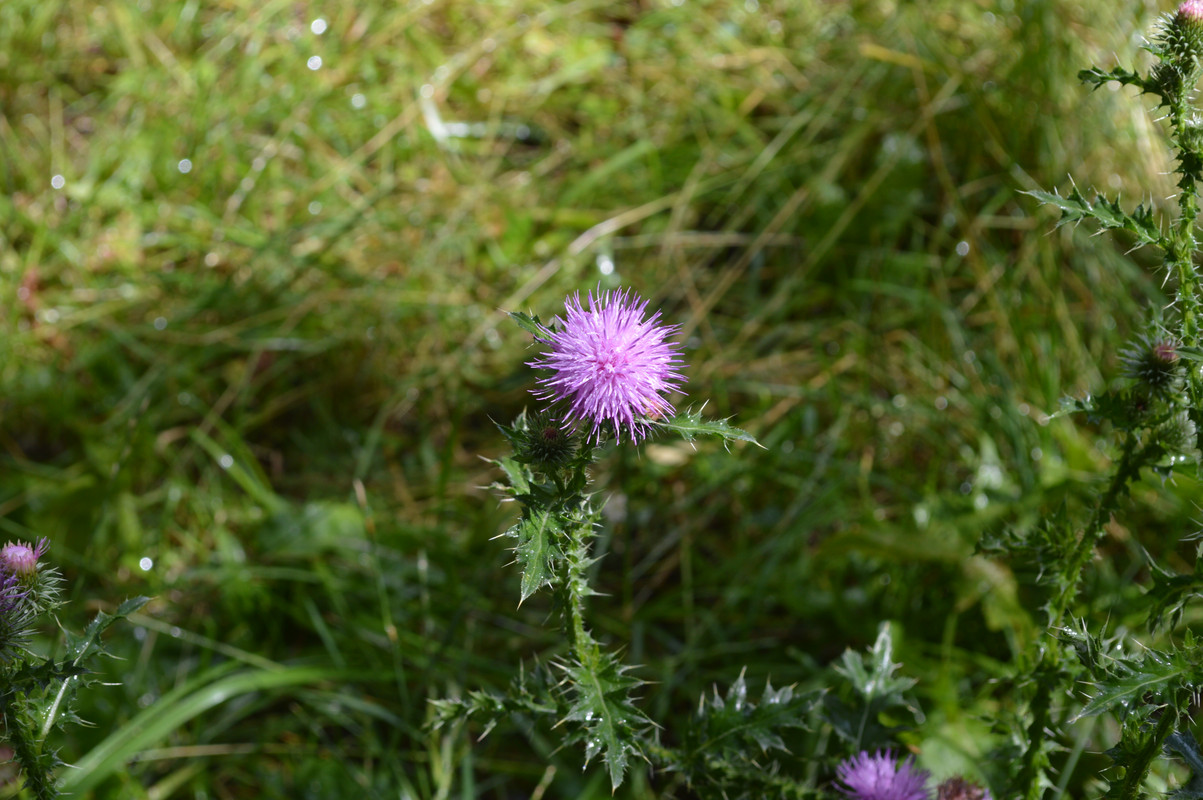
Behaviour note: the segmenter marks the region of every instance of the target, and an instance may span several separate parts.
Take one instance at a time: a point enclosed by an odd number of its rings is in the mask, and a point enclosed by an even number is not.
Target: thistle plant
[[[1075,187],[1067,194],[1038,191],[1031,195],[1062,210],[1061,225],[1091,221],[1103,229],[1122,231],[1139,245],[1158,248],[1172,301],[1166,308],[1153,308],[1143,333],[1118,356],[1122,374],[1114,387],[1065,402],[1063,412],[1107,427],[1116,437],[1110,474],[1093,489],[1093,499],[1080,518],[1063,506],[1029,529],[1008,531],[984,541],[984,549],[1031,568],[1043,603],[1046,631],[1015,663],[1012,680],[1020,703],[999,725],[1009,744],[996,754],[1004,772],[1001,796],[1038,800],[1050,793],[1073,767],[1074,757],[1065,755],[1070,730],[1101,714],[1119,715],[1119,740],[1104,744],[1112,766],[1104,772],[1106,797],[1130,800],[1145,796],[1146,780],[1156,764],[1170,754],[1181,759],[1194,774],[1177,796],[1203,798],[1203,765],[1189,728],[1203,679],[1203,643],[1189,630],[1175,630],[1203,588],[1198,546],[1194,574],[1179,574],[1148,556],[1145,613],[1148,637],[1110,628],[1108,620],[1093,620],[1080,596],[1113,519],[1124,512],[1133,487],[1150,476],[1166,481],[1189,467],[1197,476],[1203,404],[1200,330],[1202,308],[1195,262],[1203,140],[1203,123],[1195,106],[1195,87],[1203,73],[1203,1],[1189,0],[1161,19],[1146,46],[1158,62],[1145,74],[1122,67],[1082,70],[1078,77],[1094,89],[1114,81],[1153,97],[1164,117],[1177,162],[1177,210],[1166,218],[1144,203],[1128,212],[1118,199],[1083,194]]]
[[[509,316],[545,350],[528,365],[542,372],[531,392],[544,405],[498,428],[514,453],[494,461],[506,478],[493,488],[522,507],[520,518],[508,532],[520,571],[519,604],[540,591],[551,592],[564,644],[549,665],[524,668],[508,693],[470,692],[467,697],[437,701],[436,726],[471,715],[487,717],[486,731],[510,716],[542,719],[562,732],[568,743],[582,748],[585,765],[600,758],[615,789],[621,784],[633,761],[644,761],[694,780],[706,774],[717,780],[755,772],[771,786],[774,779],[747,752],[784,749],[779,731],[804,726],[806,715],[816,706],[817,696],[767,686],[759,704],[749,700],[742,675],[726,695],[703,699],[678,748],[661,744],[661,726],[642,711],[638,694],[646,684],[620,656],[620,648],[598,640],[588,622],[588,599],[596,593],[589,583],[589,567],[597,560],[590,546],[601,523],[600,504],[592,495],[590,469],[612,446],[635,446],[657,435],[676,435],[691,443],[703,436],[716,436],[726,442],[755,442],[750,435],[722,420],[705,420],[699,411],[676,412],[670,396],[683,386],[681,345],[671,340],[678,328],[661,322],[659,312],[648,315],[648,303],[626,290],[590,293],[585,303],[576,294],[567,299],[565,315],[546,326],[538,318],[515,312]]]
[[[58,570],[43,561],[50,543],[44,538],[35,543],[10,542],[0,549],[0,709],[4,723],[0,739],[11,748],[14,760],[20,765],[25,786],[37,800],[59,797],[55,772],[62,763],[48,741],[52,730],[79,721],[73,705],[81,684],[87,684],[90,664],[103,650],[99,636],[116,621],[141,608],[150,598],[140,597],[125,601],[112,616],[101,611],[80,636],[67,632],[62,656],[37,654],[29,643],[43,624],[62,604],[63,580]]]

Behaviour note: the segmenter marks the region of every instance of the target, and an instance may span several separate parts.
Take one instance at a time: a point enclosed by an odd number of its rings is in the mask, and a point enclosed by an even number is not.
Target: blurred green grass
[[[699,694],[748,668],[749,681],[812,682],[841,650],[871,643],[879,619],[895,620],[930,723],[924,747],[938,776],[987,748],[979,718],[1004,702],[987,683],[1038,625],[1013,574],[972,553],[982,531],[1031,522],[1051,503],[1083,501],[1075,479],[1105,463],[1093,431],[1050,415],[1061,397],[1103,386],[1147,305],[1164,303],[1154,256],[1055,222],[1019,191],[1077,183],[1159,203],[1173,191],[1160,131],[1139,99],[1078,87],[1077,68],[1131,61],[1156,8],[1130,0],[1088,10],[1068,0],[903,3],[675,2],[132,2],[6,0],[0,7],[0,520],[5,537],[49,536],[74,590],[64,623],[80,624],[96,605],[139,592],[158,596],[111,668],[123,686],[96,693],[85,715],[98,724],[62,743],[68,762],[112,747],[105,771],[84,773],[97,797],[345,797],[349,785],[366,797],[605,796],[605,781],[543,730],[424,732],[429,697],[508,682],[519,661],[557,652],[545,605],[516,606],[517,577],[497,535],[511,515],[485,488],[502,443],[493,426],[530,403],[529,341],[498,309],[555,315],[568,291],[630,284],[683,327],[690,362],[688,400],[755,433],[767,451],[659,444],[612,454],[597,474],[608,500],[594,624],[655,682],[644,698],[652,718],[686,722]],[[1139,543],[1168,557],[1190,525],[1192,479],[1139,499],[1138,517],[1162,538]],[[1116,530],[1094,597],[1129,600],[1140,557],[1130,530]],[[670,777],[635,774],[624,795],[686,795]],[[132,731],[159,725],[157,740],[129,740]]]

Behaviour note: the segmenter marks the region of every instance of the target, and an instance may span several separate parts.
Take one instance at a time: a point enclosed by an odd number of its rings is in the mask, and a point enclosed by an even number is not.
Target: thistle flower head
[[[645,319],[648,302],[624,290],[589,294],[587,310],[577,294],[567,298],[566,313],[548,339],[550,351],[528,365],[552,372],[538,381],[542,387],[534,392],[539,398],[568,405],[560,420],[566,426],[587,425],[591,439],[599,440],[604,425],[612,428],[616,438],[621,440],[623,431],[636,443],[649,432],[646,419],[669,415],[675,411],[665,396],[685,382],[680,372],[679,344],[665,341],[678,328],[659,323],[659,311]]]
[[[577,442],[575,438],[547,413],[538,413],[528,417],[524,416],[520,422],[515,439],[517,459],[521,462],[531,464],[544,469],[553,469],[565,466],[574,454]]]
[[[837,775],[843,786],[838,787],[840,791],[852,800],[928,800],[930,796],[927,783],[930,776],[928,772],[915,767],[913,757],[908,757],[901,765],[890,751],[876,753],[872,755],[862,750],[859,754],[844,761],[837,767]]]
[[[39,558],[44,555],[48,547],[48,539],[42,538],[36,544],[32,546],[23,542],[8,542],[0,551],[0,568],[18,577],[22,582],[29,582],[37,572],[37,563]]]
[[[1203,25],[1203,0],[1185,0],[1180,5],[1177,12],[1177,16],[1182,18],[1183,22]]]
[[[992,800],[992,796],[988,790],[958,776],[944,781],[937,787],[937,800]]]
[[[1197,456],[1198,438],[1197,426],[1185,410],[1174,415],[1157,427],[1156,432],[1158,439],[1167,452],[1186,456]]]
[[[1175,392],[1181,387],[1182,377],[1179,350],[1180,345],[1176,339],[1167,335],[1142,336],[1142,337],[1128,348],[1121,352],[1121,360],[1126,376],[1148,389],[1151,393],[1163,396]]]
[[[0,577],[13,582],[19,587],[19,608],[23,616],[29,618],[22,624],[28,624],[38,615],[61,605],[62,576],[55,567],[38,563],[50,547],[46,537],[31,545],[23,542],[8,542],[0,551]],[[6,634],[0,629],[0,650],[4,647],[3,640]],[[3,590],[0,586],[0,603],[3,599]],[[0,607],[0,615],[4,609]]]
[[[1153,51],[1165,61],[1172,65],[1178,77],[1185,78],[1193,73],[1197,77],[1196,69],[1199,61],[1203,56],[1203,0],[1184,0],[1175,13],[1163,15],[1154,36]],[[1191,90],[1192,85],[1183,87]]]

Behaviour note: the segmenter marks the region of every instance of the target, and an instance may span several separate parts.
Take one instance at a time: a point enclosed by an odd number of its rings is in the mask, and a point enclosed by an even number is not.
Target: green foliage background
[[[68,787],[100,797],[608,797],[605,771],[522,719],[478,742],[479,728],[429,729],[430,699],[509,684],[520,660],[550,659],[560,646],[539,597],[517,608],[518,576],[500,534],[515,514],[486,489],[505,444],[493,426],[531,404],[530,340],[500,310],[555,316],[567,292],[629,284],[682,326],[688,354],[688,400],[752,433],[768,449],[663,443],[616,451],[597,471],[608,506],[594,582],[593,627],[650,681],[643,710],[681,738],[701,694],[734,683],[815,686],[846,649],[865,650],[888,619],[922,724],[908,741],[933,773],[989,776],[990,717],[1008,712],[1007,686],[991,682],[1043,623],[1008,567],[973,553],[981,534],[1037,522],[1044,508],[1083,506],[1081,479],[1108,463],[1097,429],[1053,414],[1061,398],[1106,386],[1147,305],[1165,302],[1154,257],[1086,229],[1053,229],[1056,216],[1018,192],[1078,183],[1159,205],[1174,191],[1161,129],[1129,90],[1088,92],[1076,83],[1078,68],[1139,61],[1139,37],[1162,7],[1128,0],[1088,8],[1071,0],[796,2],[382,2],[4,0],[0,12],[0,521],[4,537],[48,536],[74,597],[62,620],[73,629],[128,595],[157,597],[108,648],[122,656],[81,714],[96,724],[61,742],[63,759],[83,765]],[[1140,547],[1186,572],[1198,480],[1143,484],[1094,571],[1085,612],[1118,626],[1139,603]],[[1116,728],[1101,717],[1064,780],[1072,796],[1086,791]],[[690,796],[677,777],[634,770],[623,797]]]

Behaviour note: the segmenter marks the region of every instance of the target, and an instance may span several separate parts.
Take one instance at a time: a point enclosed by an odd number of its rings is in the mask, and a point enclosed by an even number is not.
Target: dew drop
[[[183,174],[187,174],[191,172],[193,165],[190,159],[185,158],[180,160],[177,164],[178,171]]]
[[[317,35],[321,35],[326,31],[328,26],[326,20],[322,18],[316,18],[311,22],[310,27],[313,34]]]
[[[970,247],[968,242],[961,240],[956,246],[956,253],[962,257],[967,255],[969,251]]]
[[[153,324],[154,328],[160,331],[164,330],[167,326],[167,320],[164,316],[159,316],[154,319]]]
[[[363,109],[366,105],[366,97],[361,93],[357,93],[352,96],[350,103],[354,109]]]
[[[139,561],[139,566],[143,571],[147,571],[151,570],[154,564],[153,560],[148,557],[142,557]]]
[[[228,454],[222,454],[218,460],[219,466],[223,469],[227,470],[233,466],[234,460],[232,456]]]
[[[60,174],[55,174],[51,179],[51,185],[55,190],[62,189],[65,185],[65,178]]]
[[[316,71],[322,67],[322,58],[316,55],[310,57],[307,61],[307,67],[312,71]]]

